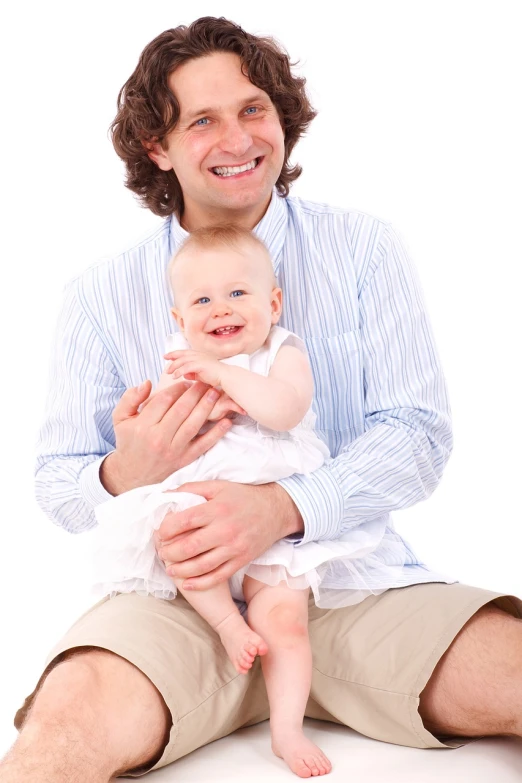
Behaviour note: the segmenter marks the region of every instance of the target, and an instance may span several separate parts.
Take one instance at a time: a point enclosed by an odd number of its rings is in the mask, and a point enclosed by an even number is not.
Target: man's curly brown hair
[[[289,56],[272,38],[255,36],[246,32],[238,25],[224,18],[202,17],[187,26],[182,25],[164,32],[151,41],[144,49],[134,72],[121,89],[118,98],[118,112],[110,128],[113,144],[117,153],[126,165],[126,186],[137,195],[143,205],[159,216],[166,217],[174,213],[181,216],[183,209],[183,197],[181,187],[173,170],[163,171],[148,157],[147,144],[158,142],[167,150],[167,136],[177,123],[180,113],[178,101],[168,86],[169,75],[182,63],[217,52],[230,52],[240,56],[243,72],[255,86],[266,92],[277,109],[285,136],[285,153],[283,166],[275,187],[281,196],[288,196],[290,184],[300,176],[302,169],[299,165],[289,166],[289,157],[295,145],[316,115],[305,92],[305,79],[292,75]]]

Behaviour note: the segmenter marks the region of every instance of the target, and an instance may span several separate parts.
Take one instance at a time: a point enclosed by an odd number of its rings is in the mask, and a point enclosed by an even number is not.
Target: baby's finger
[[[171,370],[175,375],[177,371],[183,370],[183,368],[188,367],[190,363],[188,360],[184,359],[179,359],[177,360],[172,362],[171,366]]]
[[[172,366],[176,369],[185,365],[189,363],[193,363],[198,360],[197,357],[189,355],[179,357],[172,361]]]
[[[200,372],[202,368],[195,362],[187,362],[174,371],[174,377],[180,377],[181,375],[186,376],[190,373],[196,373]]]
[[[165,354],[164,353],[164,358],[167,359],[174,359],[178,358],[187,352],[186,348],[185,350],[181,350],[169,352]]]

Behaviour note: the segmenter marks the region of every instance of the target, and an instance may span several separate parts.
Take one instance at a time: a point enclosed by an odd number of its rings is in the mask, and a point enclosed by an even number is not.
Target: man
[[[451,450],[450,420],[443,377],[414,271],[389,226],[368,216],[289,198],[289,186],[301,172],[287,163],[295,144],[314,117],[301,80],[291,75],[287,56],[271,42],[249,35],[228,21],[206,18],[162,34],[145,48],[137,68],[121,92],[113,133],[115,148],[127,165],[127,184],[154,212],[167,218],[163,226],[133,249],[82,274],[68,286],[54,362],[55,381],[42,434],[37,483],[41,507],[65,528],[79,533],[95,524],[93,509],[108,496],[161,480],[211,447],[227,431],[228,420],[217,421],[203,436],[198,434],[211,415],[219,393],[202,385],[164,390],[142,408],[159,376],[170,302],[164,273],[168,260],[187,232],[212,223],[233,222],[255,230],[269,248],[285,297],[283,325],[304,336],[314,372],[319,433],[328,443],[334,459],[315,473],[257,487],[214,482],[189,487],[209,500],[204,506],[165,518],[158,535],[158,554],[188,589],[205,589],[223,580],[284,536],[300,541],[328,539],[425,498],[436,488]],[[238,677],[203,620],[179,597],[172,603],[132,594],[100,603],[84,615],[50,654],[48,667],[16,719],[21,736],[0,769],[5,783],[16,781],[108,781],[114,774],[139,774],[168,763],[209,741],[269,717],[259,664],[246,677]],[[310,634],[314,655],[314,675],[307,716],[341,722],[373,738],[414,747],[457,747],[468,737],[496,734],[522,735],[522,678],[518,653],[522,646],[521,600],[457,583],[445,583],[411,554],[402,584],[351,607],[329,611],[310,605]]]

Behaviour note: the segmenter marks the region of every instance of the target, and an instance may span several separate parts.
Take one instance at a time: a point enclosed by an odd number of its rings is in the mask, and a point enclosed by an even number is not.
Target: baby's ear
[[[276,324],[279,320],[282,310],[282,292],[281,288],[273,288],[271,295],[271,323]]]
[[[183,331],[184,329],[184,322],[179,311],[175,308],[171,308],[171,312],[180,330]]]

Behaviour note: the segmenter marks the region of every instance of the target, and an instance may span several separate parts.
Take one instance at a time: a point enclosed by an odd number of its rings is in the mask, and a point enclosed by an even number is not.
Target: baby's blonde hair
[[[167,279],[172,289],[172,275],[175,264],[182,254],[191,249],[207,249],[220,245],[237,249],[246,243],[254,247],[261,248],[264,252],[269,263],[273,279],[273,285],[276,286],[276,281],[269,252],[265,244],[251,231],[243,227],[231,224],[221,224],[197,229],[191,233],[178,249],[170,261],[167,268]]]

